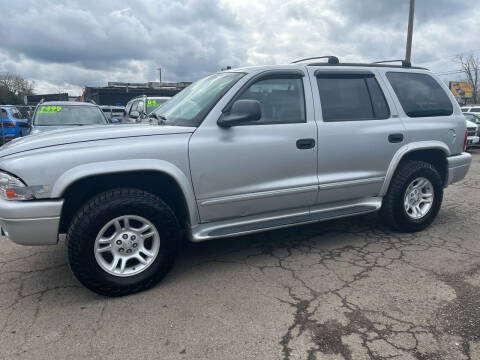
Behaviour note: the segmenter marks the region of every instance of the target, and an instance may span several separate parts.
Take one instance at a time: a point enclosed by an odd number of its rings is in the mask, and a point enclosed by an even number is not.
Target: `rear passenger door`
[[[316,117],[318,128],[318,167],[319,189],[317,204],[333,203],[377,196],[380,192],[390,163],[394,155],[401,146],[405,144],[405,130],[392,99],[384,90],[384,83],[377,73],[369,69],[365,70],[326,69],[322,67],[311,67],[310,74],[314,95]]]
[[[409,143],[417,142],[424,142],[431,145],[442,144],[449,147],[452,154],[459,154],[463,149],[465,126],[463,117],[458,106],[452,106],[457,102],[449,90],[440,80],[421,70],[407,71],[400,69],[385,71],[385,76],[388,85],[396,96],[400,115],[407,130]]]

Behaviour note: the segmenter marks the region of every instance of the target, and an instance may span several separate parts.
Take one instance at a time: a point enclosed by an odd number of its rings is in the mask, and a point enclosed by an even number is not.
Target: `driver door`
[[[227,128],[219,127],[216,122],[219,118],[208,117],[192,136],[189,148],[191,171],[201,222],[206,222],[257,215],[261,214],[265,216],[282,212],[307,211],[315,201],[318,189],[317,172],[317,151],[316,147],[317,129],[314,117],[310,86],[302,71],[290,71],[270,72],[253,77],[236,94],[233,100],[252,99],[260,102],[262,114],[261,120]]]

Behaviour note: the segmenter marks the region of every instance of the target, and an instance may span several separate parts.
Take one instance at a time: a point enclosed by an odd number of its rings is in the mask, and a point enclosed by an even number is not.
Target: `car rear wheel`
[[[172,210],[159,198],[149,193],[135,189],[118,189],[105,192],[91,199],[78,211],[71,224],[67,236],[68,252],[70,267],[80,282],[93,291],[106,296],[120,296],[144,290],[154,285],[164,277],[173,265],[178,249],[180,234],[178,222]]]
[[[443,182],[437,170],[430,164],[426,162],[413,160],[402,163],[392,179],[389,189],[383,201],[381,213],[387,224],[395,230],[406,232],[413,232],[423,230],[433,222],[439,211],[443,197]]]

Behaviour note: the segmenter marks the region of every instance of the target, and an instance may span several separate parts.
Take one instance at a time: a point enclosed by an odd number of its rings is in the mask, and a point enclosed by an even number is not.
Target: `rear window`
[[[471,108],[470,112],[480,112],[480,107],[474,107],[476,108]]]
[[[388,72],[386,75],[400,102],[405,113],[410,117],[423,117],[446,116],[453,114],[453,107],[449,98],[437,81],[430,76],[426,74],[399,72]]]
[[[373,75],[374,74],[350,74],[328,73],[321,73],[317,75],[317,80],[322,106],[323,119],[325,122],[338,121],[370,120],[383,119],[388,118],[390,114],[389,109],[382,91]]]

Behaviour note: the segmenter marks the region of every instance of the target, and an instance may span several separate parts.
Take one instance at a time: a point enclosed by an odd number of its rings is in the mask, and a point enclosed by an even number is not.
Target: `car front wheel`
[[[105,192],[89,200],[77,213],[72,222],[67,235],[68,252],[70,267],[80,282],[93,291],[106,296],[120,296],[144,290],[154,285],[164,277],[173,265],[178,248],[180,231],[178,222],[172,210],[159,198],[152,194],[136,189],[118,189]]]

